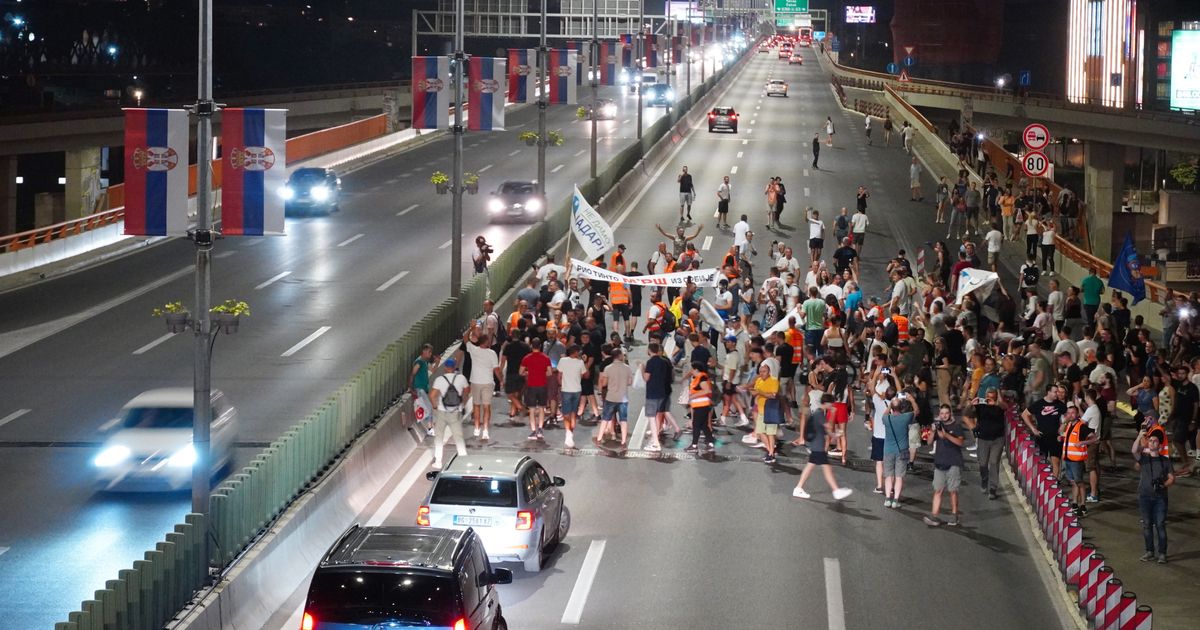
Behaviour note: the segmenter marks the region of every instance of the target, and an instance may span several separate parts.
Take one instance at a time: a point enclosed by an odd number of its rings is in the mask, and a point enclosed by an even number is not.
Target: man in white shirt
[[[987,247],[987,262],[990,269],[995,273],[998,269],[998,263],[1004,237],[997,223],[993,222],[990,230],[984,237]]]
[[[545,263],[537,269],[536,276],[540,282],[545,283],[549,274],[552,272],[557,272],[558,276],[561,277],[565,274],[565,267],[555,263],[555,259],[553,255],[548,255]]]
[[[851,224],[852,244],[861,256],[866,233],[869,222],[865,209],[856,211],[850,220]]]
[[[789,273],[786,277],[784,291],[787,302],[786,306],[789,311],[794,308],[800,303],[800,297],[802,293],[800,287],[796,284],[794,274]]]
[[[457,454],[464,457],[467,453],[460,415],[461,409],[472,390],[466,378],[456,371],[457,363],[454,358],[447,358],[443,365],[444,372],[432,381],[430,388],[430,398],[433,405],[434,426],[433,469],[440,469],[443,464],[442,460],[443,446],[448,434],[454,441]],[[447,397],[455,403],[448,402]],[[452,392],[450,396],[446,396],[448,392]]]
[[[656,249],[650,256],[647,267],[647,274],[653,275],[657,273],[660,265],[665,266],[667,263],[667,247],[666,243],[660,241]]]
[[[581,405],[582,383],[582,376],[586,368],[584,361],[579,358],[581,348],[574,344],[566,349],[566,355],[559,360],[557,367],[561,380],[560,390],[564,429],[566,434],[565,441],[566,448],[574,448],[573,433],[576,423],[576,419]]]
[[[819,286],[820,266],[819,261],[813,261],[810,265],[809,269],[805,276],[804,289],[806,293],[809,288]]]
[[[494,389],[494,379],[498,379],[500,375],[499,357],[490,347],[490,337],[485,333],[480,332],[473,321],[471,326],[463,336],[463,346],[471,359],[471,368],[469,384],[472,389],[474,436],[486,441],[490,440],[489,431],[492,414],[492,401]]]
[[[825,228],[824,224],[820,219],[818,211],[810,207],[806,209],[806,218],[809,229],[809,245],[811,260],[815,262],[820,260],[823,247]]]
[[[775,266],[781,273],[785,275],[789,273],[795,274],[800,268],[799,262],[793,255],[793,251],[791,247],[785,247],[781,256],[776,261]]]
[[[1056,329],[1061,329],[1065,322],[1065,300],[1057,279],[1051,279],[1049,282],[1049,293],[1047,297],[1047,302],[1050,309],[1050,313],[1055,323]]]
[[[1079,364],[1081,356],[1081,351],[1079,345],[1071,339],[1071,330],[1069,326],[1064,326],[1059,331],[1059,339],[1054,348],[1053,353],[1057,356],[1064,352],[1069,353],[1072,364]]]
[[[748,221],[748,215],[742,214],[739,221],[733,225],[734,239],[734,246],[738,247],[744,257],[745,249],[748,244],[747,233],[751,230]]]
[[[1094,354],[1098,352],[1099,345],[1094,339],[1095,330],[1093,326],[1085,325],[1082,339],[1075,343],[1079,349],[1079,359],[1078,364],[1083,366],[1088,364],[1088,353],[1091,352]]]
[[[728,218],[728,214],[731,197],[731,192],[730,177],[726,175],[716,191],[716,195],[718,200],[718,221],[717,226],[729,229]]]

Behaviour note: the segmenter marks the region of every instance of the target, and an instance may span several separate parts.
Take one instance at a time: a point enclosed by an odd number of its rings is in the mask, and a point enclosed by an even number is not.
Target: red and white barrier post
[[[1093,620],[1097,619],[1097,616],[1102,614],[1104,607],[1104,598],[1106,594],[1108,581],[1112,579],[1113,571],[1110,566],[1102,566],[1097,572],[1094,580],[1089,586],[1087,597],[1087,602],[1086,615],[1089,619]]]
[[[1125,591],[1117,601],[1109,609],[1106,614],[1106,627],[1102,630],[1120,630],[1124,624],[1129,623],[1132,619],[1137,606],[1137,599],[1136,594],[1130,591]]]
[[[1078,586],[1081,572],[1081,564],[1084,554],[1082,535],[1082,527],[1077,519],[1071,518],[1067,524],[1063,548],[1065,559],[1065,568],[1064,575],[1067,583],[1073,586]]]
[[[1095,630],[1112,630],[1115,620],[1112,615],[1118,604],[1123,594],[1123,584],[1120,579],[1110,576],[1101,589],[1095,619]]]
[[[1138,605],[1134,610],[1130,620],[1127,623],[1122,620],[1120,630],[1152,630],[1152,608],[1148,605]]]

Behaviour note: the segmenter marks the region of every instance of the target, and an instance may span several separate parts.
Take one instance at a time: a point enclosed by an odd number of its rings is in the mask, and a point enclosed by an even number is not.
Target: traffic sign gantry
[[[1046,126],[1039,123],[1028,124],[1022,134],[1023,143],[1030,151],[1039,151],[1047,146],[1050,141],[1050,135]]]
[[[1046,155],[1040,151],[1031,151],[1022,157],[1022,166],[1026,175],[1032,177],[1041,177],[1045,175],[1050,167],[1050,162]]]

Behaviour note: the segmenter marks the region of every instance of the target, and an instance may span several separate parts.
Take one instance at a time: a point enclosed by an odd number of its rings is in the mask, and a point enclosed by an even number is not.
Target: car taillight
[[[737,114],[735,113],[731,113],[730,116],[730,118],[735,119],[737,118]]]
[[[316,630],[316,623],[315,619],[311,613],[305,612],[302,617],[301,630]]]
[[[532,511],[522,510],[517,512],[516,530],[531,530],[533,523],[533,515]]]
[[[710,111],[709,118],[715,118],[716,114],[711,112]]]
[[[418,509],[416,522],[417,526],[426,527],[430,526],[430,521],[429,517],[430,513],[430,508],[427,506],[420,506]]]
[[[467,630],[466,620],[460,617],[455,623],[453,627],[454,630]]]

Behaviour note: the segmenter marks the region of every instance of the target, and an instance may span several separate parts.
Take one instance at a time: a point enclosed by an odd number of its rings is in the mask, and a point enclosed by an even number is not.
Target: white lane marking
[[[829,630],[846,630],[844,605],[839,560],[835,558],[824,558],[824,565],[828,623]]]
[[[748,145],[749,140],[743,140],[742,143],[744,145]]]
[[[479,169],[478,173],[482,173],[492,168],[494,164],[489,164]]]
[[[289,357],[295,354],[305,347],[330,330],[332,326],[323,326],[290,348],[280,355],[282,357]]]
[[[378,293],[386,290],[409,274],[409,271],[402,271],[397,274],[375,289]]]
[[[509,157],[512,157],[517,155],[521,152],[520,148],[509,153]]]
[[[452,243],[452,240],[448,240],[442,244],[437,248],[439,249],[445,249],[449,247]]]
[[[344,247],[356,241],[365,236],[363,233],[359,233],[343,241],[336,246],[339,247]]]
[[[807,177],[810,176],[810,172],[809,169],[805,168],[807,169],[803,169],[803,176]]]
[[[578,157],[585,153],[586,149],[582,149],[573,154],[573,157]]]
[[[557,172],[565,167],[565,164],[560,164],[552,169],[550,172],[553,173],[557,173]]]
[[[804,195],[807,197],[811,195],[810,188],[806,187],[802,190],[804,191]]]
[[[714,237],[710,235],[705,237],[701,249],[705,251],[709,250],[711,246]]]
[[[736,166],[731,167],[731,169],[730,173],[732,174],[736,174],[738,171],[738,166],[734,165]]]
[[[260,290],[286,277],[292,273],[290,270],[288,271],[284,271],[261,283],[255,287],[255,290]]]
[[[397,217],[403,216],[420,206],[420,204],[413,204],[396,214]]]
[[[31,412],[31,409],[20,409],[0,419],[0,427],[1,427]],[[9,548],[0,547],[0,555]]]
[[[407,178],[411,177],[416,174],[416,171],[411,171],[409,172],[405,172],[400,174],[399,177],[402,178]]]
[[[177,333],[167,333],[146,344],[131,353],[134,355],[142,355],[173,337]]]
[[[639,411],[638,417],[634,424],[630,439],[628,446],[630,451],[640,451],[642,448],[649,419],[647,417],[643,406]],[[641,378],[640,374],[635,373],[635,378]]]
[[[755,110],[760,110],[761,108],[761,106],[756,106]]]
[[[561,619],[561,623],[568,624],[576,624],[580,623],[587,598],[595,578],[606,544],[606,540],[592,540],[582,566]]]
[[[756,123],[756,119],[752,119],[750,123],[752,125],[754,125]]]
[[[752,128],[747,130],[747,134],[754,132]]]
[[[222,259],[227,258],[236,254],[237,252],[233,250],[221,252],[213,256],[216,259]]]
[[[743,158],[745,152],[739,151],[736,156],[738,159]]]
[[[425,472],[432,459],[432,451],[425,451],[419,455],[411,470],[404,476],[367,522],[367,527],[377,527],[383,525],[386,519],[390,515],[407,492]]]

